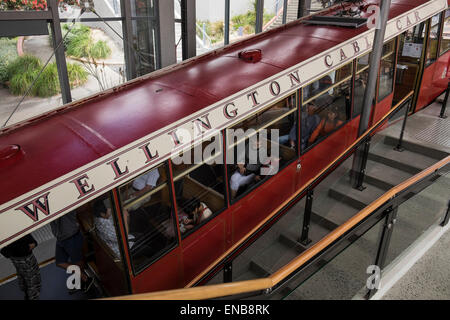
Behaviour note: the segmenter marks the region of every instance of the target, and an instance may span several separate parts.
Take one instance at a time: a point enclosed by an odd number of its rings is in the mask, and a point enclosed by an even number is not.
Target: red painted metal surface
[[[447,53],[438,58],[438,60],[429,66],[424,70],[422,82],[416,107],[416,111],[420,110],[431,103],[435,99],[443,92],[447,89],[447,85],[449,80],[448,74],[450,65],[450,52]]]

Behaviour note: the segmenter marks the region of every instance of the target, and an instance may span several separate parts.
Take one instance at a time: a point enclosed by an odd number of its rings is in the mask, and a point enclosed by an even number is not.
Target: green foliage
[[[110,56],[112,51],[105,41],[100,40],[94,43],[91,34],[91,29],[85,25],[79,24],[74,25],[71,30],[70,25],[64,24],[62,28],[64,35],[70,30],[70,32],[66,37],[64,41],[65,46],[67,55],[78,58],[84,58],[105,59]]]
[[[8,74],[10,81],[9,87],[12,94],[19,95],[23,95],[39,74],[39,73],[43,66],[39,59],[32,56],[27,55],[18,58],[8,65]],[[60,88],[57,67],[55,62],[51,63],[44,69],[31,90],[30,94],[34,96],[43,97],[48,97],[53,96],[60,92]],[[87,81],[88,74],[83,67],[77,64],[71,64],[67,64],[69,81],[72,88],[81,85]]]
[[[0,84],[5,82],[9,79],[7,70],[8,64],[16,58],[17,58],[17,51],[16,47],[17,43],[17,40],[13,39],[4,38],[0,38]]]
[[[99,40],[94,44],[90,47],[90,51],[89,53],[92,58],[97,59],[104,59],[110,56],[111,54],[111,50],[105,41]]]
[[[211,22],[208,20],[203,21],[198,19],[197,23],[200,27],[200,29],[197,29],[197,35],[201,38],[203,38],[203,34],[202,34],[201,30],[203,27],[204,24],[205,26],[205,31],[207,35],[211,38],[211,43],[215,43],[224,39],[224,23],[223,21],[219,21]]]
[[[67,66],[68,70],[68,75],[71,88],[73,88],[79,86],[83,84],[87,81],[88,77],[88,73],[87,72],[81,65],[77,64],[73,64],[69,63]]]

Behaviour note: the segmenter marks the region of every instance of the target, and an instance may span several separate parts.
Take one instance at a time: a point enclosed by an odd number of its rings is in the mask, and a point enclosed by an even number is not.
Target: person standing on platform
[[[93,279],[86,274],[84,270],[83,253],[82,254],[83,242],[83,237],[80,230],[75,210],[66,214],[60,218],[51,222],[50,224],[52,232],[57,239],[55,251],[55,258],[57,266],[66,270],[70,265],[77,265],[80,269],[80,273],[82,288],[86,292],[90,289],[93,283]]]
[[[33,249],[37,246],[36,240],[29,234],[1,249],[1,254],[12,261],[16,269],[19,286],[21,290],[25,293],[25,300],[38,300],[39,298],[41,286],[41,279],[39,267],[36,259],[33,253]]]

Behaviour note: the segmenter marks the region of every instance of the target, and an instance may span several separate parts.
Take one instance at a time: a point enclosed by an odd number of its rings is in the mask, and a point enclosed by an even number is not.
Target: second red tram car
[[[132,81],[103,93],[2,130],[0,137],[0,243],[1,247],[75,209],[86,236],[90,238],[95,256],[91,263],[108,294],[117,295],[183,287],[350,145],[356,138],[375,30],[367,27],[353,28],[307,24],[305,18]],[[377,88],[376,102],[372,110],[372,123],[382,118],[390,108],[413,89],[415,93],[412,113],[428,105],[447,88],[450,39],[446,32],[449,16],[447,0],[392,0]],[[280,139],[268,141],[268,148],[274,146],[279,150],[279,170],[277,174],[257,178],[244,185],[234,176],[239,169],[228,162],[236,147],[235,141],[226,138],[228,129],[251,129],[279,129]],[[97,227],[103,218],[111,222],[115,236],[105,239]],[[203,155],[207,149],[211,157],[188,164],[179,160],[180,156],[191,159],[197,150]],[[335,8],[318,14],[333,14]],[[378,1],[365,1],[366,7]],[[334,124],[327,127],[327,118]]]

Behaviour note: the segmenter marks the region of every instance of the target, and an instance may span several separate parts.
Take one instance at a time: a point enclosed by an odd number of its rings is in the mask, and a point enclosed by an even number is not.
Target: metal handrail
[[[207,268],[183,289],[178,289],[109,298],[115,300],[152,300],[169,299],[173,300],[200,299],[210,299],[265,290],[269,290],[281,282],[346,233],[390,200],[394,198],[406,189],[417,183],[450,163],[450,156],[449,156],[391,189],[359,212],[343,224],[331,232],[318,242],[268,277],[259,279],[198,287],[189,288],[197,283],[214,268],[221,263],[255,233],[262,228],[264,224],[299,196],[304,194],[307,189],[313,187],[333,171],[335,167],[360,145],[392,115],[403,107],[404,102],[411,98],[414,92],[412,91],[364,134],[360,137],[337,158],[313,178],[308,181],[303,187],[271,213],[268,217]]]

